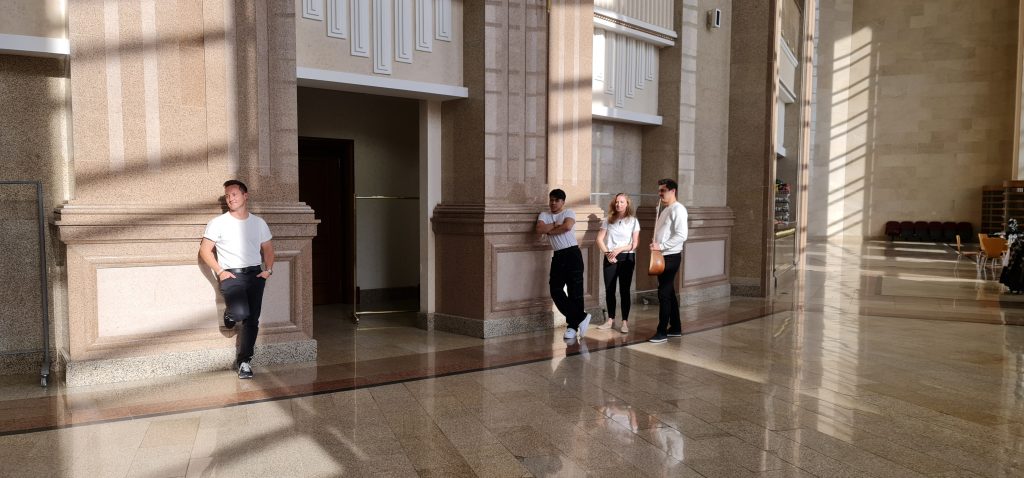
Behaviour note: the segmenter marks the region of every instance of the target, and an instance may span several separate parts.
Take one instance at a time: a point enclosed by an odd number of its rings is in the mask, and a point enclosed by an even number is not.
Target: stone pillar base
[[[206,221],[222,212],[219,207],[186,207],[138,205],[91,205],[67,204],[60,209],[57,223],[62,241],[67,245],[68,317],[58,318],[57,347],[66,366],[65,377],[69,386],[111,382],[225,369],[233,364],[238,333],[243,323],[230,332],[220,328],[225,307],[214,273],[198,260],[198,249]],[[310,208],[302,203],[264,204],[252,208],[252,212],[265,219],[274,235],[275,273],[266,283],[256,353],[256,363],[282,363],[315,360],[317,347],[312,333],[311,246],[317,223]]]
[[[480,338],[489,338],[551,329],[566,326],[565,318],[559,314],[552,312],[543,312],[518,316],[485,319],[485,320],[439,313],[419,314],[417,326],[422,329],[448,332]],[[592,316],[592,324],[602,324],[606,318],[605,311],[600,306],[586,309]]]
[[[184,375],[196,373],[233,370],[236,350],[232,347],[166,353],[158,355],[75,361],[64,359],[66,385],[70,387],[139,380],[157,377]],[[305,362],[315,362],[317,353],[317,342],[311,339],[279,343],[256,344],[252,365],[257,366]]]
[[[731,297],[731,285],[727,283],[705,287],[689,289],[685,289],[678,293],[677,296],[681,305],[689,305],[720,298]],[[636,291],[635,296],[634,303],[643,304],[658,304],[658,298],[657,289],[652,290]]]
[[[420,318],[420,326],[429,330],[439,330],[484,338],[555,328],[565,324],[562,314],[554,313],[548,285],[549,270],[552,253],[548,241],[534,232],[538,212],[544,208],[538,205],[440,205],[434,210],[433,227],[436,239],[437,289],[438,304],[436,312]],[[598,299],[602,288],[600,255],[594,242],[599,228],[602,211],[594,206],[573,207],[577,216],[576,231],[585,266],[584,279],[585,283],[584,298],[585,307],[594,317],[603,316]]]
[[[440,313],[420,314],[417,323],[418,327],[428,330],[434,330],[448,332],[480,338],[487,338],[550,329],[554,327],[553,313],[545,312],[518,316],[498,318],[480,319]]]
[[[0,375],[28,374],[33,373],[39,373],[42,365],[44,355],[42,351],[35,351],[31,352],[17,352],[0,354]]]

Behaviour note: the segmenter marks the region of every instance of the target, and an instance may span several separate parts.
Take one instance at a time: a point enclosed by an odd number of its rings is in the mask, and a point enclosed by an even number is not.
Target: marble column
[[[600,279],[597,255],[590,253],[600,220],[600,209],[589,206],[590,180],[590,101],[591,49],[593,2],[576,0],[553,1],[549,3],[541,0],[511,0],[507,2],[465,2],[464,7],[464,79],[471,95],[465,100],[446,102],[442,108],[442,202],[434,210],[433,224],[436,252],[435,312],[424,314],[423,326],[481,337],[495,336],[554,327],[565,319],[553,313],[546,280],[551,252],[546,240],[533,233],[537,214],[546,208],[548,190],[558,187],[568,191],[568,205],[577,212],[577,232],[586,262],[587,306],[596,306]]]
[[[725,201],[727,117],[725,111],[729,96],[728,79],[728,61],[731,3],[715,0],[674,2],[673,23],[679,27],[680,37],[673,46],[662,48],[659,55],[659,77],[658,112],[664,118],[661,126],[644,128],[641,172],[643,193],[652,195],[643,198],[638,214],[641,224],[641,245],[651,242],[655,220],[657,181],[663,178],[675,178],[679,185],[678,198],[687,207],[689,216],[689,236],[677,284],[682,304],[729,295],[729,254],[733,216]],[[645,275],[642,270],[636,276],[637,296],[656,301],[657,277]],[[717,31],[706,30],[703,21],[704,12],[716,7],[723,11],[723,28]],[[645,269],[650,259],[649,249],[640,246],[637,257],[638,269]]]
[[[730,269],[733,295],[764,296],[770,293],[772,271],[773,233],[773,184],[775,160],[774,129],[777,88],[777,1],[770,0],[765,2],[733,2],[732,10],[731,61],[730,84],[727,203],[734,212],[738,228],[732,238]]]
[[[290,2],[239,2],[212,0],[178,3],[143,1],[94,0],[70,2],[68,14],[71,45],[74,184],[72,199],[59,208],[57,225],[67,249],[68,309],[66,335],[57,339],[69,386],[227,368],[232,366],[236,335],[218,329],[223,307],[212,273],[198,262],[197,251],[205,222],[221,212],[222,181],[237,177],[250,186],[250,211],[266,219],[274,235],[277,258],[274,275],[268,283],[255,362],[259,364],[316,360],[316,342],[312,339],[311,242],[317,223],[310,208],[298,200],[296,122],[294,3]]]

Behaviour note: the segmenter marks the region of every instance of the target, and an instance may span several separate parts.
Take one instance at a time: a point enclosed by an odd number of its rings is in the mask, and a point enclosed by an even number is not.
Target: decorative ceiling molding
[[[302,17],[308,19],[318,21],[322,21],[324,15],[323,6],[323,0],[303,0],[302,7]]]
[[[351,17],[350,15],[352,39],[350,51],[352,56],[369,57],[370,41],[370,0],[351,0]]]
[[[297,85],[325,89],[420,99],[447,100],[464,98],[468,97],[468,91],[466,87],[398,79],[387,77],[317,69],[304,67],[297,67]]]
[[[433,43],[434,33],[434,20],[433,9],[431,5],[432,0],[416,0],[416,49],[420,51],[431,52]]]
[[[387,75],[393,74],[393,62],[413,64],[415,51],[432,53],[435,40],[452,42],[454,34],[452,0],[302,0],[302,20],[319,21],[327,20],[326,36],[334,39],[349,40],[349,55],[371,59],[373,73]]]
[[[452,5],[451,0],[435,0],[435,6],[434,17],[436,22],[435,26],[436,34],[436,39],[444,41],[452,41]]]
[[[392,0],[373,0],[373,40],[372,44],[373,50],[373,72],[380,74],[392,74],[393,47],[392,42]]]
[[[595,25],[624,34],[652,43],[664,46],[672,46],[677,38],[676,32],[604,9],[595,7],[594,12],[594,19]]]
[[[327,15],[328,25],[327,36],[336,38],[343,39],[348,39],[349,23],[349,9],[346,0],[327,0]]]

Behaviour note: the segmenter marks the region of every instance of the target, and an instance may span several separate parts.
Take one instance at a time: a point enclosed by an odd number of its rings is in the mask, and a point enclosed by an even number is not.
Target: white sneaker
[[[249,362],[242,362],[239,367],[238,372],[238,379],[253,379],[253,372],[251,366]]]
[[[567,328],[565,333],[564,335],[564,339],[568,340],[575,339],[576,337],[576,330],[575,330],[571,328]]]
[[[614,318],[608,318],[605,323],[597,327],[600,330],[607,330],[612,328],[614,324]]]
[[[590,323],[592,318],[591,314],[587,314],[584,320],[579,324],[578,329],[579,330],[578,335],[578,340],[582,340],[585,335]]]
[[[621,329],[621,333],[626,334],[629,332],[627,321],[623,321],[622,324]]]

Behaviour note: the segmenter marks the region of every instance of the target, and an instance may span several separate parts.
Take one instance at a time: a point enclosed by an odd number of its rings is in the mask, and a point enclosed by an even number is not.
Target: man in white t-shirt
[[[668,337],[680,337],[682,332],[679,305],[674,286],[676,276],[681,264],[681,256],[688,233],[688,216],[686,208],[677,201],[678,184],[672,179],[662,179],[658,181],[661,206],[656,222],[650,250],[662,252],[665,264],[664,271],[658,277],[659,321],[656,334],[648,340],[653,343],[665,343]]]
[[[252,378],[251,362],[258,332],[262,301],[266,281],[272,274],[275,257],[271,241],[272,235],[265,221],[247,210],[248,191],[245,184],[237,180],[229,180],[224,183],[225,198],[229,211],[211,220],[206,227],[200,247],[199,255],[203,262],[215,272],[225,301],[224,327],[231,329],[238,322],[243,322],[243,328],[235,362],[240,380]]]
[[[549,285],[551,297],[560,313],[564,314],[568,327],[563,337],[567,340],[582,340],[591,320],[590,314],[586,313],[584,303],[584,262],[574,233],[575,214],[572,210],[565,208],[566,193],[560,189],[553,189],[549,195],[549,212],[540,213],[535,229],[538,234],[546,234],[554,251],[549,276]],[[569,289],[567,295],[564,289]]]

